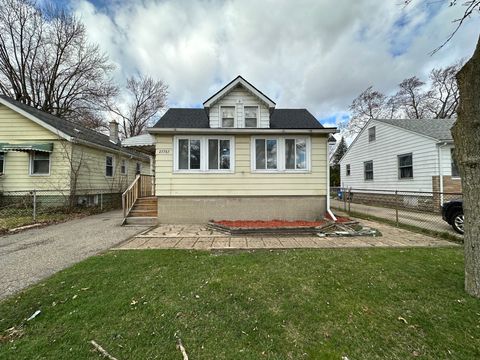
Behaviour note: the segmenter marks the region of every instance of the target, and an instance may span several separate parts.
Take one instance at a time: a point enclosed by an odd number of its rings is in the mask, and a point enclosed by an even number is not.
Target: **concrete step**
[[[125,220],[125,225],[149,225],[154,226],[152,225],[157,225],[158,221],[158,219],[155,215],[155,217],[127,217],[126,222]]]
[[[155,204],[135,204],[132,209],[137,210],[152,210],[156,211],[157,209],[157,205]]]

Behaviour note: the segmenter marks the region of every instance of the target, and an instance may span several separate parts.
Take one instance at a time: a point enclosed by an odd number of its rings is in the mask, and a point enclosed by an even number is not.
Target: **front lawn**
[[[345,355],[349,359],[480,359],[480,301],[467,296],[463,290],[463,257],[461,248],[431,249],[357,249],[307,250],[210,253],[167,250],[117,251],[91,258],[0,304],[0,359],[98,359],[99,355],[88,342],[93,339],[117,359],[183,359],[176,346],[177,337],[181,339],[190,359],[340,359]],[[41,315],[28,322],[24,321],[38,309]]]

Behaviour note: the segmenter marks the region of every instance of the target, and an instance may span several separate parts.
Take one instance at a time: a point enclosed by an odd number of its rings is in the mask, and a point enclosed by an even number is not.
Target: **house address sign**
[[[158,152],[158,154],[168,154],[170,153],[170,149],[159,149]]]

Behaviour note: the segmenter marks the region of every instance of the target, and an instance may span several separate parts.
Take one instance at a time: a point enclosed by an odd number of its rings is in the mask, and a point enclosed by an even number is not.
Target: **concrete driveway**
[[[0,300],[65,268],[84,259],[115,246],[136,234],[147,229],[147,226],[120,227],[122,211],[112,211],[41,228],[32,229],[19,233],[0,237]]]

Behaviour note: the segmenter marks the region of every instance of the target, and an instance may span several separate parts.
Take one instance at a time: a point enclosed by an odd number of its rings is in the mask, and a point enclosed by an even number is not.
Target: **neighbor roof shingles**
[[[154,128],[210,128],[208,114],[205,109],[180,108],[171,108],[164,114],[154,126]],[[275,129],[321,129],[323,127],[309,111],[305,109],[274,109],[271,114],[270,119],[270,128]]]
[[[455,123],[455,119],[376,119],[376,121],[383,122],[392,125],[417,133],[431,137],[438,140],[453,140],[450,130]]]
[[[45,112],[3,95],[0,95],[0,98],[19,108],[38,119],[61,132],[67,135],[87,142],[105,147],[114,150],[121,151],[127,154],[147,159],[145,155],[130,149],[127,149],[110,141],[109,136],[105,135],[93,130],[87,128],[83,126]]]

